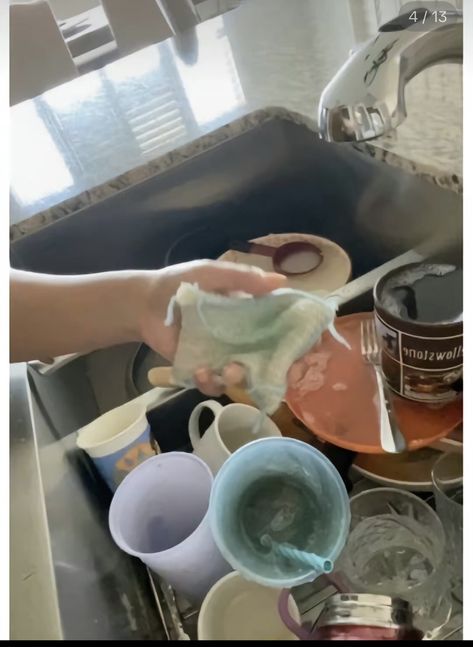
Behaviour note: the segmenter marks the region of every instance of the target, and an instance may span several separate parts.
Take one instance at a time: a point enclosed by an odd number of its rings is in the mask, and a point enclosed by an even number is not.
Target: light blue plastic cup
[[[248,579],[267,586],[281,588],[291,587],[312,581],[323,573],[311,567],[282,558],[258,542],[259,533],[265,534],[269,526],[273,541],[285,541],[300,550],[314,553],[335,562],[344,547],[349,532],[350,518],[349,498],[342,480],[332,463],[319,451],[307,444],[294,439],[273,437],[254,441],[238,450],[228,458],[215,479],[212,490],[209,509],[211,530],[219,550],[232,567]],[[258,503],[254,503],[260,492],[269,493],[269,478],[272,484],[277,483],[274,500],[269,496],[268,505],[260,498]],[[288,499],[286,485],[291,491],[289,506],[284,504]],[[285,495],[281,494],[283,484]]]

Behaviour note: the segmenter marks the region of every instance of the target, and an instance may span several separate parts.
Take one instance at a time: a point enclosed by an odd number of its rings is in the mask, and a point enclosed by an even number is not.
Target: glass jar
[[[351,516],[350,533],[343,552],[337,563],[337,574],[340,584],[340,590],[347,593],[363,593],[403,599],[409,603],[416,618],[416,625],[424,633],[434,632],[448,621],[452,608],[445,533],[439,518],[432,508],[414,494],[391,488],[374,488],[361,493],[351,498],[350,503]]]
[[[386,596],[367,594],[337,594],[328,600],[312,634],[311,638],[315,640],[422,640],[422,633],[414,627],[412,609],[409,603],[403,600]]]

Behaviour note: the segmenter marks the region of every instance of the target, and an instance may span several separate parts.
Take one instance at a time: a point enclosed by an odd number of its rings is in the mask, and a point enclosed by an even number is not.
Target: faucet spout
[[[462,63],[463,57],[463,22],[461,12],[448,11],[436,12],[418,9],[416,13],[417,21],[413,22],[413,12],[406,13],[380,27],[378,34],[354,53],[325,88],[320,99],[318,120],[320,137],[331,142],[365,141],[383,135],[399,126],[406,117],[404,89],[408,81],[426,68],[439,63],[450,62]]]

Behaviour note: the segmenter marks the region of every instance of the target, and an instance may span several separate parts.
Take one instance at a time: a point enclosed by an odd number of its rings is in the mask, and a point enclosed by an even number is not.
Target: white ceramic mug
[[[213,400],[208,400],[196,405],[189,419],[189,434],[194,453],[205,461],[215,475],[230,455],[244,445],[258,439],[270,437],[280,437],[281,433],[276,425],[267,415],[260,421],[261,413],[254,407],[243,404],[235,403],[224,406]],[[202,411],[207,408],[211,410],[215,417],[212,423],[201,438],[199,427],[199,418]]]
[[[205,598],[200,611],[198,621],[198,640],[297,640],[296,636],[285,626],[279,614],[278,607],[278,601],[281,594],[281,589],[265,587],[256,583],[245,580],[238,572],[233,572],[220,579],[210,590]],[[289,595],[288,608],[291,616],[298,625],[300,622],[300,615],[293,598]]]

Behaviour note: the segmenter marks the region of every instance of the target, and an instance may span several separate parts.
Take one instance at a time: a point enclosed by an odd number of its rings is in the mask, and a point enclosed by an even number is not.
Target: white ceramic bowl
[[[198,640],[297,640],[296,636],[290,632],[281,619],[278,610],[278,600],[282,589],[269,588],[244,579],[238,572],[232,572],[222,578],[211,588],[203,602],[198,619]],[[292,595],[289,599],[289,610],[294,619],[300,624],[300,615]]]

